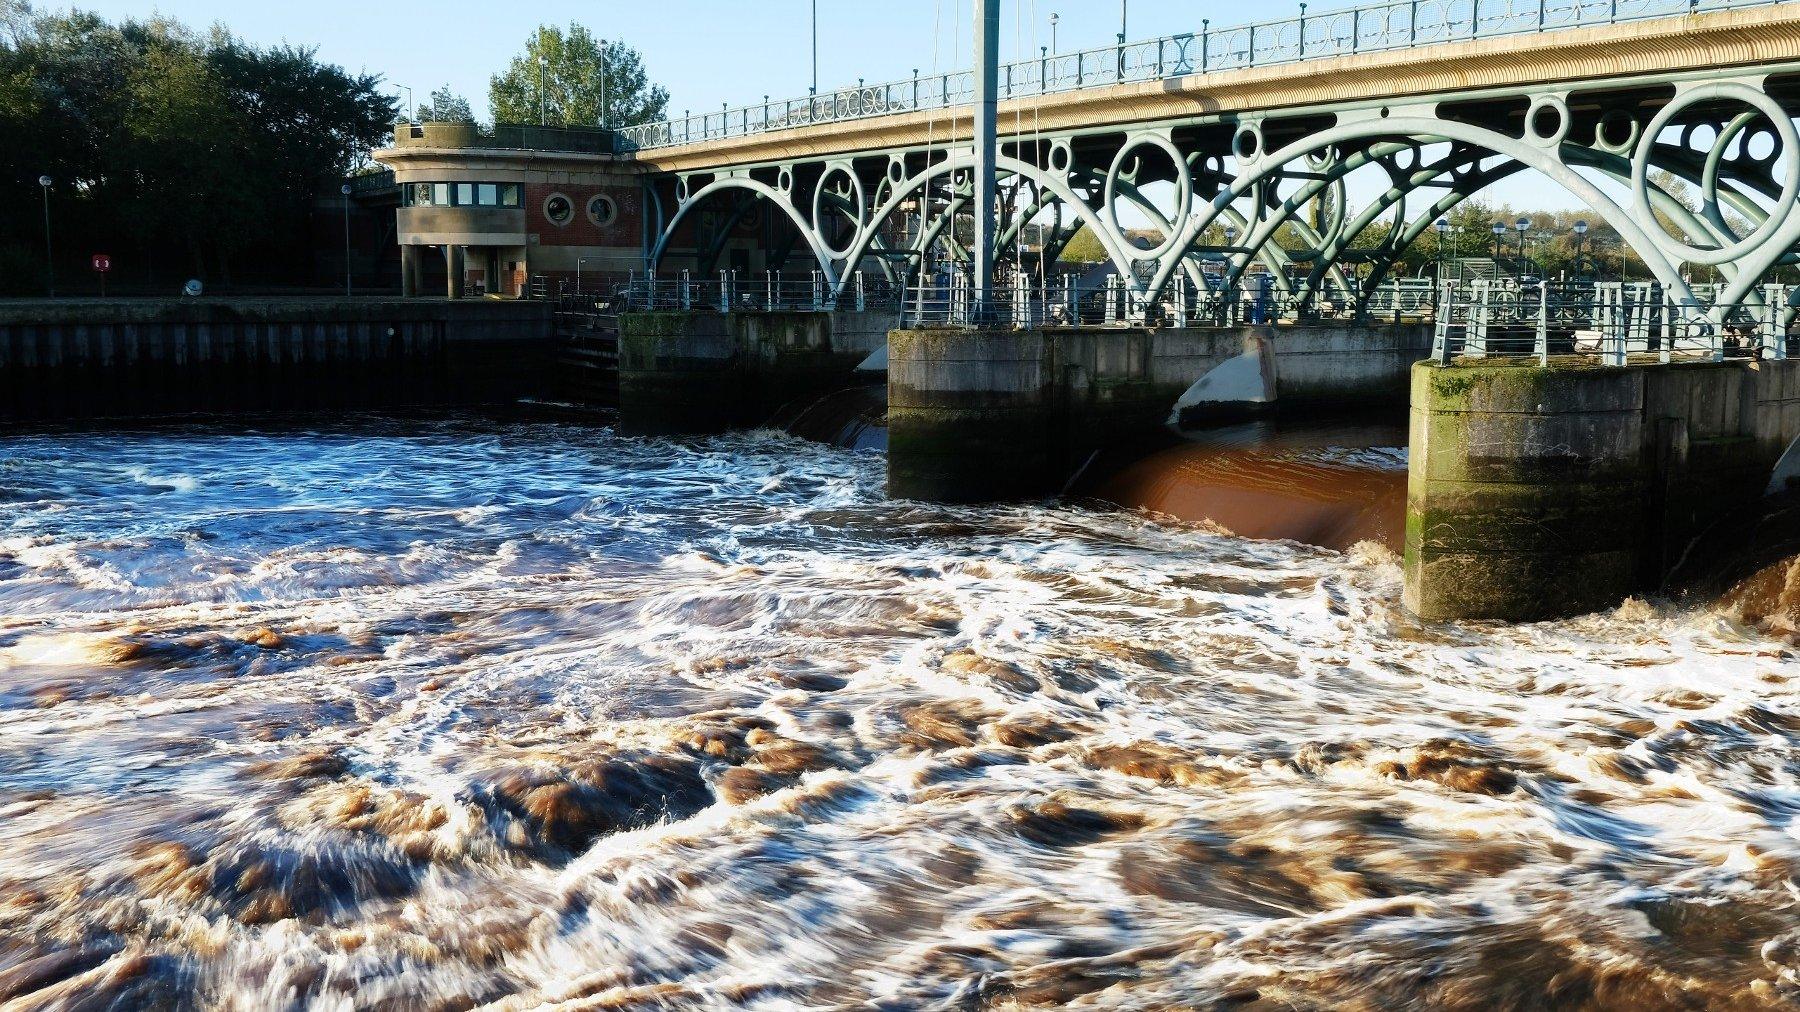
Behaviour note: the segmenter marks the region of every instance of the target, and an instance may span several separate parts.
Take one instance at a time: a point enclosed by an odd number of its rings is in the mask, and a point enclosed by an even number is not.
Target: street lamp
[[[347,298],[352,295],[352,271],[349,212],[350,208],[350,196],[352,192],[352,186],[347,182],[340,186],[340,193],[342,197],[344,232],[345,274],[345,290]]]
[[[1580,271],[1581,263],[1582,249],[1586,234],[1589,228],[1589,223],[1585,220],[1577,220],[1572,227],[1575,238],[1575,251],[1573,261],[1573,265],[1576,271]]]
[[[576,295],[579,297],[582,293],[582,281],[583,269],[587,258],[581,257],[577,259],[576,284]]]
[[[817,0],[812,0],[811,7],[811,35],[812,57],[812,83],[810,94],[816,96],[818,91],[818,15]]]
[[[47,173],[37,178],[42,191],[45,228],[47,290],[49,297],[54,298],[55,294],[49,194],[49,189],[53,181]]]
[[[1505,223],[1495,220],[1491,226],[1491,230],[1494,237],[1493,256],[1497,262],[1500,254],[1500,248],[1501,240],[1507,230]]]
[[[1434,223],[1438,237],[1437,250],[1437,258],[1438,262],[1437,279],[1441,286],[1444,279],[1445,245],[1452,225],[1446,216],[1440,216]]]
[[[1529,218],[1521,216],[1514,223],[1514,227],[1518,234],[1519,244],[1520,272],[1523,276],[1526,259],[1526,234],[1531,224]]]
[[[1049,23],[1052,37],[1051,48],[1051,52],[1060,52],[1057,43],[1057,29],[1060,19],[1059,13],[1052,12],[1049,17]]]

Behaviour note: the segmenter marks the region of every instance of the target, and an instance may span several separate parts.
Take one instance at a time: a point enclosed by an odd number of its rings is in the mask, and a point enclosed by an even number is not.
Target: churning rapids
[[[367,420],[310,429],[187,429],[10,436],[0,446],[0,1004],[9,1009],[922,1008],[1762,1008],[1800,1000],[1800,663],[1780,630],[1750,628],[1721,609],[1633,603],[1610,615],[1522,627],[1420,625],[1401,611],[1397,560],[1370,545],[1339,552],[1244,538],[1139,512],[1061,504],[965,510],[884,502],[883,458],[768,434],[653,442],[551,424]]]

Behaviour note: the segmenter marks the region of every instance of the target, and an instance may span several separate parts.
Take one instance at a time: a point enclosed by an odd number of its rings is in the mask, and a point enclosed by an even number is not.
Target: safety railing
[[[1309,14],[1304,3],[1295,18],[1215,28],[1204,19],[1200,31],[1070,53],[1049,54],[1001,65],[998,83],[1000,99],[1032,97],[1133,82],[1154,81],[1205,73],[1289,64],[1306,60],[1694,14],[1710,11],[1775,5],[1786,0],[1393,0],[1383,3]],[[902,112],[957,108],[973,101],[974,73],[965,70],[852,87],[788,100],[768,100],[618,130],[618,152],[710,141],[820,123],[859,119]]]
[[[637,311],[799,311],[866,310],[895,306],[899,293],[882,282],[857,271],[839,291],[819,271],[806,276],[786,275],[774,272],[757,274],[723,271],[711,276],[693,276],[686,272],[668,278],[651,275],[632,276],[615,295],[619,306]]]
[[[1228,285],[1220,278],[1201,284],[1182,274],[1171,280],[1157,296],[1151,298],[1117,274],[1084,283],[1076,274],[1042,280],[1018,273],[996,285],[985,303],[977,304],[969,275],[957,273],[930,278],[908,289],[900,307],[904,325],[919,327],[992,327],[1033,328],[1117,326],[1225,326],[1273,324],[1296,326],[1402,320],[1430,315],[1436,293],[1429,279],[1394,279],[1365,293],[1329,286],[1310,292],[1301,287],[1282,288],[1270,274],[1248,276]]]
[[[1446,363],[1456,358],[1533,357],[1544,363],[1552,356],[1577,355],[1597,358],[1605,365],[1623,365],[1634,356],[1654,356],[1664,362],[1682,358],[1718,361],[1727,358],[1785,359],[1795,350],[1793,289],[1783,285],[1763,285],[1748,301],[1720,302],[1717,286],[1695,286],[1692,302],[1658,283],[1521,284],[1515,281],[1476,281],[1464,283],[1445,282],[1439,294],[1433,357]]]

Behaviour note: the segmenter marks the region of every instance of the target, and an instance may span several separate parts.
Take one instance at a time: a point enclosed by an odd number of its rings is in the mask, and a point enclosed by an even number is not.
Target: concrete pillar
[[[1527,621],[1584,613],[1613,605],[1641,586],[1650,472],[1645,456],[1644,379],[1642,370],[1575,365],[1540,368],[1534,363],[1507,361],[1489,365],[1418,363],[1413,370],[1405,560],[1405,605],[1425,619],[1495,619]]]
[[[462,247],[454,245],[446,244],[444,248],[447,272],[447,298],[454,299],[462,298],[464,292],[464,277],[465,255]]]
[[[618,351],[619,417],[621,429],[642,434],[706,433],[766,424],[781,410],[803,408],[851,383],[856,366],[868,355],[866,346],[834,345],[832,313],[683,311],[622,314],[620,318]]]
[[[412,245],[401,245],[401,273],[403,297],[414,297],[418,294],[420,265],[419,260],[419,247]]]
[[[897,330],[889,335],[888,495],[893,498],[956,503],[1038,498],[1060,490],[1061,405],[1053,354],[1053,339],[1042,331]]]

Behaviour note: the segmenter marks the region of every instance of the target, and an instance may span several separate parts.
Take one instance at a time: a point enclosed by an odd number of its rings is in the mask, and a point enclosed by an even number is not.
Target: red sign
[[[93,271],[103,274],[110,271],[111,265],[111,260],[109,255],[101,253],[92,255],[92,267]]]

